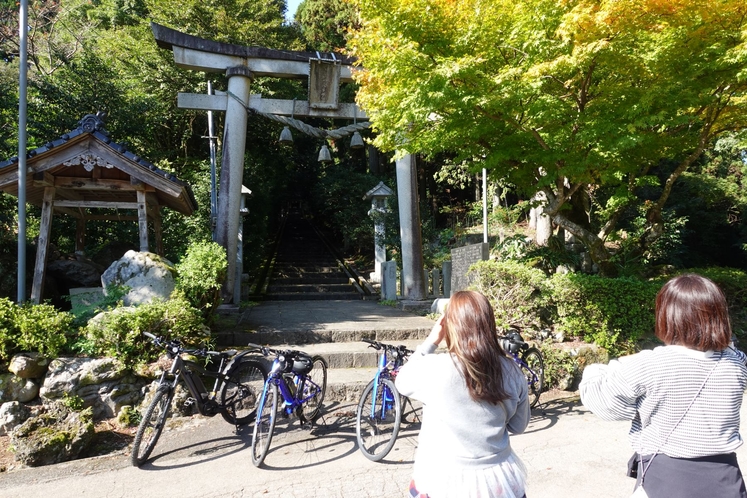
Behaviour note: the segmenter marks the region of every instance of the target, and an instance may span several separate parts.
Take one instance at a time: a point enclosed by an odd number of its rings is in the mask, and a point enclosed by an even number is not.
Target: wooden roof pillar
[[[45,278],[46,268],[46,262],[51,232],[51,223],[53,212],[55,193],[55,187],[45,187],[42,207],[41,212],[41,220],[40,231],[37,243],[37,250],[35,266],[33,277],[31,297],[31,302],[35,304],[40,304],[42,296]]]

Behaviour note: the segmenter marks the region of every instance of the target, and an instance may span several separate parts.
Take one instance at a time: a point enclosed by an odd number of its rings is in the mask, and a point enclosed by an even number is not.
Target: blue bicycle
[[[320,356],[311,356],[299,350],[278,350],[249,343],[250,347],[257,348],[265,356],[274,355],[272,366],[267,378],[258,404],[251,448],[252,463],[258,467],[262,465],[271,443],[278,413],[278,405],[282,404],[282,414],[286,417],[296,415],[302,425],[313,423],[319,415],[326,390],[327,378],[327,362]]]
[[[364,389],[357,410],[356,433],[359,447],[364,456],[373,461],[379,461],[387,455],[394,445],[400,428],[402,413],[402,398],[396,388],[394,382],[398,370],[413,351],[408,349],[404,345],[395,346],[371,340],[363,339],[370,347],[380,351],[378,369],[374,377]]]

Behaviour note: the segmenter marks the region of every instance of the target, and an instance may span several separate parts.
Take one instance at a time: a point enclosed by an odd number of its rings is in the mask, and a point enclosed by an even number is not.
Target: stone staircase
[[[378,353],[360,339],[365,338],[398,345],[403,344],[412,350],[428,335],[434,322],[424,317],[370,301],[343,301],[296,300],[292,301],[265,301],[236,317],[236,325],[216,333],[217,344],[241,348],[250,343],[262,344],[278,349],[297,349],[312,355],[321,355],[328,363],[328,386],[325,398],[329,403],[340,402],[358,402],[362,390],[373,377],[378,363]]]
[[[299,210],[291,210],[284,221],[276,252],[270,263],[268,282],[262,294],[263,300],[357,300],[375,297],[358,283],[358,278],[334,253],[321,234]]]

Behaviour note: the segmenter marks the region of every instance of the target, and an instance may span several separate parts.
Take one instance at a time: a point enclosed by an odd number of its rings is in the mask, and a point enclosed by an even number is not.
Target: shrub
[[[661,286],[661,282],[647,282],[628,277],[618,278],[606,278],[595,275],[571,273],[569,274],[556,274],[549,280],[555,312],[555,326],[569,335],[583,338],[610,350],[613,354],[625,350],[629,350],[631,344],[653,332],[655,296]]]
[[[6,298],[0,298],[0,360],[7,361],[13,354],[23,351],[35,351],[49,358],[53,358],[62,352],[72,332],[73,316],[66,312],[60,312],[50,305],[46,304],[35,305],[27,303],[19,306]]]
[[[206,319],[210,318],[215,308],[219,305],[221,298],[221,287],[225,279],[228,266],[226,253],[224,248],[215,242],[196,242],[189,246],[185,256],[180,263],[176,265],[177,275],[177,287],[184,295],[194,308],[200,310]]]
[[[540,324],[540,318],[544,301],[546,277],[542,271],[528,267],[521,263],[514,261],[499,261],[491,260],[478,262],[471,266],[468,275],[473,278],[471,287],[482,293],[487,297],[494,309],[498,329],[504,328],[517,327],[521,329],[530,327],[538,328]]]
[[[185,297],[176,291],[168,301],[158,301],[133,308],[118,308],[94,320],[90,321],[84,331],[86,343],[78,346],[82,348],[87,348],[90,353],[116,357],[129,366],[144,362],[155,360],[160,352],[153,349],[150,342],[145,339],[141,332],[147,331],[155,335],[171,339],[178,339],[187,344],[196,345],[204,341],[209,333],[199,311],[191,306]]]

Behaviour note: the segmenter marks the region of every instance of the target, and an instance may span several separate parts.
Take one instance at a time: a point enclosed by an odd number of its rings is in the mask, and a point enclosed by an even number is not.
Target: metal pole
[[[216,161],[216,136],[214,135],[213,118],[212,111],[208,111],[207,115],[208,117],[209,137],[208,135],[210,149],[211,175],[211,216],[210,221],[211,225],[212,239],[215,242],[216,238],[217,200]],[[208,87],[207,91],[208,95],[212,95],[212,86],[211,81],[208,81]]]
[[[482,170],[482,180],[483,214],[483,223],[484,243],[488,243],[488,227],[487,204],[487,173],[485,167]]]
[[[28,31],[27,26],[28,0],[21,0],[19,18],[20,57],[19,76],[19,112],[18,135],[18,267],[17,300],[19,304],[26,300],[26,200],[26,156],[27,138],[26,134],[27,120],[27,76],[28,68],[27,39]]]

